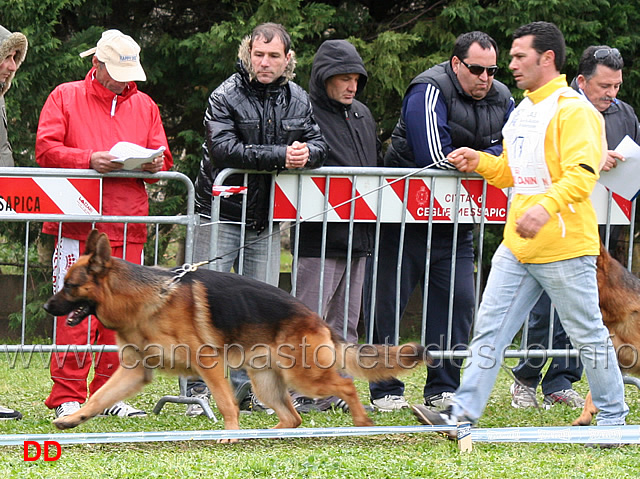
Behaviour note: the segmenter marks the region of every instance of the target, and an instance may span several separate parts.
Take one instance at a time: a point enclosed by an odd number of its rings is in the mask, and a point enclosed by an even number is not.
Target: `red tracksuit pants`
[[[82,404],[87,398],[87,383],[92,363],[94,368],[94,376],[88,387],[89,394],[95,393],[112,376],[119,364],[119,356],[117,352],[77,352],[70,346],[68,352],[53,353],[50,366],[51,377],[54,384],[45,404],[48,408],[53,409],[65,402],[76,401]],[[90,316],[74,327],[66,325],[66,316],[56,318],[56,345],[116,345],[116,336],[114,331],[106,329],[94,316]],[[128,243],[126,250],[126,260],[141,265],[143,244]],[[54,258],[54,271],[56,271],[56,261],[61,262],[64,272],[77,259],[78,255],[69,254],[69,249],[65,248],[66,254],[62,257]],[[112,246],[112,256],[123,258],[123,246]],[[84,252],[85,241],[78,241],[78,251]],[[64,237],[61,242],[69,242]]]

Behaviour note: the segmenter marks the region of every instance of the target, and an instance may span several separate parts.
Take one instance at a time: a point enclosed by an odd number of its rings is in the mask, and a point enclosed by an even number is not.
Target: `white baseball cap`
[[[129,36],[124,34],[118,30],[112,29],[104,32],[96,47],[80,53],[81,58],[94,54],[100,62],[104,63],[109,74],[113,79],[120,82],[139,81],[146,81],[146,75],[140,63],[140,46]]]

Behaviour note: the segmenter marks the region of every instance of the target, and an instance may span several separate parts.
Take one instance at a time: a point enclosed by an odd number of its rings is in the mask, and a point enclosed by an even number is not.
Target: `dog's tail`
[[[414,368],[422,364],[432,364],[432,360],[425,347],[417,343],[408,343],[398,346],[366,344],[353,344],[344,342],[337,334],[332,334],[337,350],[342,352],[341,356],[341,368],[348,374],[354,377],[371,381],[387,380],[408,373]]]

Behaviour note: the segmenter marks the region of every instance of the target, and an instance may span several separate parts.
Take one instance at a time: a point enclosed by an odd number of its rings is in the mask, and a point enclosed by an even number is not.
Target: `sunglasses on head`
[[[614,57],[619,58],[621,57],[619,50],[616,48],[610,49],[612,48],[603,48],[596,50],[594,53],[594,58],[598,60],[601,60],[606,58],[610,55]]]
[[[486,70],[488,76],[494,76],[498,69],[498,66],[494,66],[486,67],[480,65],[472,64],[467,64],[464,60],[460,59],[461,63],[467,67],[471,74],[479,76]]]

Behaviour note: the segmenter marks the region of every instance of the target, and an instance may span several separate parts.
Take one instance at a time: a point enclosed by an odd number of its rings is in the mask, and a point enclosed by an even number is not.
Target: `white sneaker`
[[[522,408],[539,407],[536,399],[536,388],[531,387],[515,382],[513,382],[510,388],[510,391],[512,398],[511,406],[515,408]]]
[[[122,401],[119,401],[111,407],[104,410],[100,416],[106,416],[129,417],[143,417],[148,416],[146,412],[131,406]]]
[[[204,409],[200,404],[194,403],[188,405],[185,415],[189,417],[196,417],[201,415],[205,415]],[[210,395],[209,390],[205,386],[204,391],[200,391],[200,387],[198,391],[194,390],[197,389],[194,387],[190,397],[199,398],[209,403]]]
[[[452,405],[455,397],[455,393],[451,392],[444,392],[442,393],[433,395],[429,397],[425,398],[425,405],[440,410],[444,410]]]
[[[555,404],[563,404],[575,409],[584,407],[585,401],[576,391],[570,388],[543,395],[544,397],[543,404],[546,410]]]
[[[55,414],[56,418],[64,417],[70,415],[74,413],[80,409],[80,403],[76,401],[72,401],[68,402],[63,403],[55,409]]]
[[[395,395],[385,395],[387,396],[370,401],[373,405],[378,411],[385,412],[391,412],[410,407],[409,403],[406,400],[403,396]]]

